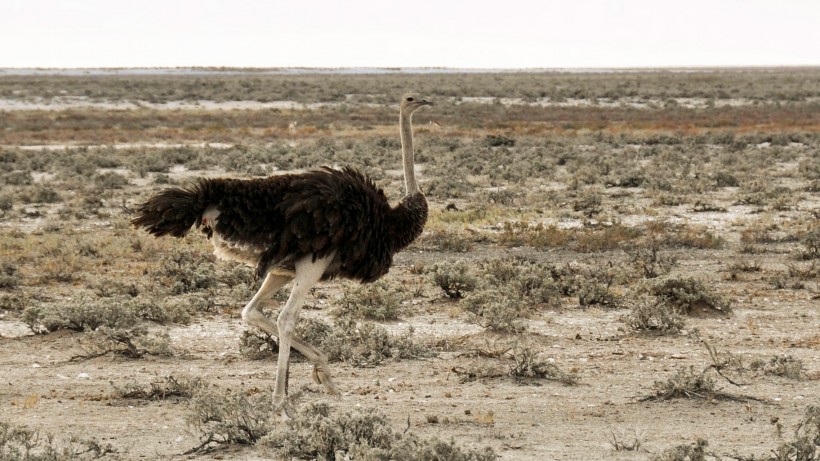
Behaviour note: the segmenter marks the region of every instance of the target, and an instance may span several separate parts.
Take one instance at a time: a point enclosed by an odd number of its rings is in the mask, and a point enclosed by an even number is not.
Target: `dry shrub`
[[[402,306],[403,296],[386,283],[381,281],[367,285],[360,285],[345,292],[335,313],[342,317],[349,317],[354,319],[391,320],[397,320],[402,312]]]
[[[753,225],[742,230],[740,234],[740,241],[749,244],[767,244],[776,243],[780,241],[773,233],[774,229],[770,226]]]
[[[420,239],[419,243],[424,244],[429,244],[438,251],[462,253],[470,251],[474,245],[472,241],[466,236],[463,233],[449,229],[444,229],[434,230],[425,231]]]
[[[596,191],[589,190],[584,192],[573,204],[573,210],[577,212],[582,212],[588,219],[602,212],[602,195]]]
[[[398,360],[430,356],[431,350],[413,340],[414,331],[410,328],[405,334],[395,335],[389,333],[382,327],[370,322],[357,323],[348,319],[339,319],[325,337],[318,342],[308,334],[304,339],[309,341],[313,339],[312,344],[319,346],[327,355],[330,361],[343,361],[354,366],[371,366],[376,365],[388,359]]]
[[[574,385],[578,383],[578,377],[574,372],[568,373],[561,370],[557,365],[546,359],[542,358],[540,353],[529,347],[521,347],[515,346],[511,352],[510,361],[511,361],[509,375],[517,381],[524,381],[531,382],[534,380],[546,380],[557,381],[567,385]]]
[[[156,274],[157,282],[162,286],[170,287],[169,291],[173,294],[189,293],[204,290],[215,286],[217,281],[216,269],[211,256],[197,252],[176,247],[170,252],[164,254],[160,269]]]
[[[173,352],[170,343],[170,337],[167,331],[155,332],[140,327],[125,329],[118,329],[101,326],[91,333],[85,340],[86,353],[80,356],[74,357],[74,359],[86,359],[103,356],[110,353],[132,359],[138,359],[146,355],[159,356],[172,356]]]
[[[127,399],[154,400],[164,400],[173,397],[191,398],[197,392],[205,387],[205,384],[201,378],[184,375],[169,375],[164,378],[151,381],[147,386],[140,384],[135,381],[127,383],[121,388],[111,383],[115,390],[116,395],[120,398]]]
[[[772,357],[767,361],[762,359],[755,360],[750,365],[751,370],[759,371],[767,375],[779,376],[797,380],[804,379],[806,376],[804,365],[802,361],[790,355],[780,355]]]
[[[77,331],[92,331],[102,326],[117,329],[135,327],[139,320],[137,313],[139,311],[138,302],[131,298],[92,298],[88,296],[82,296],[62,303],[45,303],[27,307],[23,313],[23,320],[34,333],[45,333],[65,329]]]
[[[637,228],[633,228],[625,226],[619,223],[614,223],[616,224],[600,226],[596,229],[588,230],[578,233],[572,247],[576,251],[584,253],[591,253],[609,251],[619,248],[625,243],[632,241],[641,236],[641,230]]]
[[[568,385],[576,385],[580,379],[574,371],[567,373],[549,359],[544,358],[540,352],[527,345],[521,345],[514,341],[500,344],[493,344],[489,350],[473,350],[470,355],[480,356],[483,360],[473,363],[469,368],[454,367],[450,370],[458,376],[461,382],[467,382],[484,379],[511,378],[519,383],[530,384],[537,384],[539,380],[555,381]],[[485,359],[493,359],[491,362]]]
[[[509,246],[520,246],[525,245],[540,249],[562,247],[571,239],[572,235],[571,231],[560,229],[554,225],[545,226],[542,222],[533,225],[520,221],[505,221],[501,232],[499,236],[499,243]]]
[[[416,342],[413,337],[414,333],[412,328],[402,335],[391,334],[382,327],[371,322],[357,322],[349,318],[340,318],[332,326],[322,321],[313,319],[304,319],[298,323],[296,335],[323,351],[330,362],[342,361],[357,367],[370,367],[375,366],[389,359],[396,360],[429,357],[433,353],[429,348]],[[244,334],[240,348],[242,354],[252,359],[261,359],[278,353],[278,340],[270,335]]]
[[[745,461],[814,461],[818,459],[818,447],[820,447],[820,406],[815,405],[811,405],[807,407],[803,417],[798,423],[795,429],[793,439],[789,441],[783,441],[774,449],[768,454],[762,457],[750,456],[739,457],[733,456],[736,459],[741,459]],[[778,423],[778,432],[780,429],[780,424]]]
[[[528,318],[540,305],[556,306],[561,304],[562,289],[557,279],[561,277],[553,266],[519,259],[491,259],[481,262],[476,278],[478,289],[467,296],[464,300],[464,308],[471,316],[469,321],[492,331],[514,333],[525,330],[524,319]]]
[[[59,438],[49,433],[44,434],[37,430],[0,421],[0,460],[7,461],[59,461],[101,458],[117,451],[109,444],[103,444],[95,439],[88,439],[72,436]]]
[[[718,460],[721,458],[706,452],[705,448],[709,445],[707,440],[699,438],[694,444],[682,444],[665,450],[660,454],[652,457],[652,461],[704,461],[708,458]]]
[[[81,272],[85,269],[85,265],[75,245],[61,245],[53,247],[47,247],[42,253],[41,263],[39,265],[38,271],[41,275],[41,283],[48,283],[52,281],[63,283],[69,283],[74,282],[80,279]]]
[[[571,281],[571,293],[578,297],[578,302],[581,307],[597,306],[604,308],[620,308],[622,303],[622,298],[614,292],[615,286],[625,278],[626,274],[619,268],[610,261],[606,264],[590,268],[583,268],[577,272],[575,277]]]
[[[184,323],[190,320],[190,315],[186,309],[186,305],[175,305],[175,298],[166,299],[162,305],[150,300],[134,298],[127,296],[118,296],[102,298],[82,294],[76,298],[57,303],[45,303],[29,306],[23,311],[23,320],[34,333],[43,333],[66,329],[77,331],[92,331],[100,327],[106,327],[114,329],[132,329],[143,319],[160,323],[176,322]]]
[[[688,248],[703,249],[718,249],[724,246],[724,239],[715,235],[703,227],[689,227],[687,226],[670,235],[669,244]]]
[[[636,300],[627,303],[630,307],[630,312],[625,316],[625,321],[630,328],[639,332],[664,335],[677,333],[683,329],[686,323],[686,319],[681,315],[671,306],[662,299],[643,296]]]
[[[807,260],[811,259],[811,260],[820,258],[820,226],[818,226],[805,234],[801,239],[804,249],[801,254],[801,258]]]
[[[190,413],[187,418],[188,425],[198,433],[200,444],[185,453],[206,452],[223,445],[253,445],[273,429],[272,417],[275,413],[271,392],[261,392],[250,396],[244,393],[220,392],[204,385],[194,393],[190,405]]]
[[[642,245],[635,245],[626,251],[630,258],[632,266],[636,269],[641,276],[645,278],[655,278],[668,273],[677,262],[677,257],[665,254],[661,252],[661,242],[656,239],[652,239]]]
[[[422,439],[411,433],[394,431],[385,416],[373,408],[356,410],[336,416],[327,404],[312,404],[304,408],[294,420],[287,424],[276,428],[261,440],[260,444],[275,451],[279,457],[327,460],[344,459],[391,460],[406,460],[491,461],[498,457],[489,447],[478,451],[460,448],[453,441],[445,442],[436,438]]]
[[[516,333],[525,330],[524,319],[530,315],[531,305],[509,289],[505,290],[498,287],[490,287],[476,291],[464,300],[465,310],[471,314],[470,321],[475,324],[492,331],[511,333]]]
[[[437,264],[431,269],[435,283],[443,290],[446,296],[452,299],[463,299],[466,293],[474,290],[478,282],[475,276],[470,274],[466,261],[460,260],[455,262],[445,262]]]
[[[673,376],[666,381],[657,381],[653,384],[656,394],[644,400],[667,400],[677,398],[688,398],[713,399],[717,394],[715,380],[704,372],[695,372],[691,365],[688,369],[678,369]]]
[[[21,280],[18,274],[18,267],[14,263],[7,261],[3,261],[0,265],[0,289],[11,289],[17,287]]]
[[[208,452],[229,445],[257,445],[273,453],[276,458],[288,458],[329,460],[340,459],[376,459],[478,461],[496,460],[495,454],[489,447],[479,451],[462,449],[453,442],[443,442],[437,439],[422,439],[407,431],[399,432],[390,427],[385,416],[373,408],[363,409],[336,415],[326,403],[310,404],[300,409],[288,423],[275,423],[271,415],[275,414],[269,391],[249,396],[243,393],[219,392],[201,386],[193,395],[188,423],[199,435],[200,443],[185,454]]]
[[[678,312],[684,314],[688,314],[699,308],[706,308],[719,311],[725,314],[731,313],[730,303],[721,296],[714,292],[701,281],[691,278],[678,277],[665,280],[652,287],[651,292],[661,300],[671,306]]]

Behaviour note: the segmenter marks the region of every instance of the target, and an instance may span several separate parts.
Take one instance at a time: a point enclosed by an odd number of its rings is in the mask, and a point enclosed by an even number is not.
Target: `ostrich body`
[[[286,418],[285,401],[289,354],[291,346],[308,358],[314,365],[313,377],[332,394],[339,393],[329,373],[327,357],[315,347],[296,336],[294,332],[302,305],[310,289],[319,281],[339,277],[358,280],[364,283],[375,281],[389,271],[394,254],[404,248],[420,235],[427,218],[427,203],[415,180],[411,119],[413,112],[432,102],[410,95],[404,97],[400,105],[400,128],[406,196],[396,205],[391,207],[382,191],[365,175],[349,167],[340,170],[323,168],[299,174],[289,174],[259,179],[202,179],[194,187],[165,189],[141,205],[131,223],[158,237],[167,235],[182,237],[194,226],[201,230],[213,244],[217,257],[242,262],[256,268],[256,273],[263,281],[260,288],[243,310],[242,317],[245,322],[279,338],[278,366],[274,392],[274,403]],[[275,323],[261,313],[262,304],[280,288],[292,281],[292,290]]]

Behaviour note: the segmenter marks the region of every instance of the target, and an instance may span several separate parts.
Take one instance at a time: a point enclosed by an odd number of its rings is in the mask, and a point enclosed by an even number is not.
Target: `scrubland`
[[[820,423],[820,69],[718,69],[682,72],[324,75],[283,75],[255,72],[162,76],[0,76],[0,425],[0,459],[417,459],[421,460],[638,459],[808,460],[817,457]],[[127,225],[134,206],[162,187],[188,184],[202,176],[256,177],[317,167],[351,165],[367,172],[394,202],[403,193],[396,102],[405,91],[419,91],[437,104],[415,115],[417,169],[432,210],[423,236],[397,258],[390,274],[371,286],[336,279],[312,290],[298,332],[327,353],[342,397],[329,397],[310,381],[311,366],[297,355],[290,374],[291,399],[299,415],[288,423],[270,419],[277,341],[243,324],[238,313],[259,285],[250,268],[215,260],[206,241],[194,233],[183,239],[155,239]],[[268,308],[272,317],[288,293],[282,289]]]

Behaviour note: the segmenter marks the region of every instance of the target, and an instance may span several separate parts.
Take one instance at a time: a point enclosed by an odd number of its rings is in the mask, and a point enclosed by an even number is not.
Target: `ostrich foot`
[[[327,393],[331,395],[341,395],[338,389],[330,376],[329,372],[325,370],[326,366],[322,366],[316,365],[312,372],[312,376],[314,383],[323,385]]]

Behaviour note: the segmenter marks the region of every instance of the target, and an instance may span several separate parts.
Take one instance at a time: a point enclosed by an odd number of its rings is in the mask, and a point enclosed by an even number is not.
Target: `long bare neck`
[[[404,173],[406,192],[407,196],[420,192],[415,179],[413,138],[411,122],[412,114],[405,115],[404,111],[400,111],[400,120],[399,118]]]

